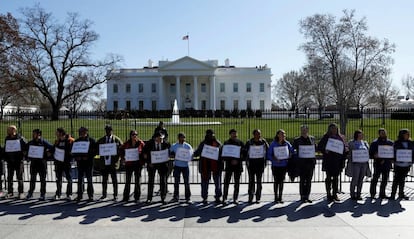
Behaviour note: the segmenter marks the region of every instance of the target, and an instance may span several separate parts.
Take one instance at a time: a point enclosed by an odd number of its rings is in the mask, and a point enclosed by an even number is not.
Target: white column
[[[194,93],[194,102],[193,106],[195,110],[198,110],[198,101],[199,103],[198,94],[198,76],[193,76]]]
[[[216,110],[216,93],[215,76],[213,75],[211,79],[210,86],[210,90],[211,104],[210,108],[213,110]]]
[[[160,110],[164,109],[165,105],[164,106],[165,101],[164,84],[163,78],[161,75],[159,78],[159,84],[158,82],[159,88],[159,96],[158,109]]]
[[[181,101],[180,85],[180,77],[182,76],[176,76],[176,96],[178,108],[180,109],[182,108]]]

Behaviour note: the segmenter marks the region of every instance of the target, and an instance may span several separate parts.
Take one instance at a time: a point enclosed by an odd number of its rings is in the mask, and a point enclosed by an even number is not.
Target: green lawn
[[[136,129],[142,139],[146,140],[150,138],[156,125],[159,120],[163,120],[166,124],[169,135],[169,141],[174,142],[178,132],[185,132],[187,136],[187,141],[195,147],[203,140],[206,129],[211,128],[215,130],[217,138],[223,142],[228,138],[228,132],[231,128],[235,128],[238,132],[239,138],[244,141],[251,137],[251,132],[256,128],[261,129],[263,137],[271,141],[278,129],[284,129],[287,133],[288,140],[291,141],[299,134],[300,125],[305,124],[309,125],[311,134],[320,139],[325,132],[329,123],[333,122],[338,123],[335,119],[267,119],[255,118],[251,119],[245,118],[240,119],[236,118],[181,118],[181,122],[189,122],[194,121],[199,122],[218,121],[222,123],[221,125],[205,126],[168,125],[170,118],[163,119],[128,119],[118,120],[96,119],[73,119],[71,128],[71,120],[65,119],[57,121],[39,120],[21,120],[20,125],[18,120],[0,121],[0,137],[4,138],[6,134],[6,129],[8,125],[13,124],[19,126],[22,134],[25,138],[30,139],[32,130],[39,127],[43,132],[43,137],[51,142],[55,139],[55,131],[57,127],[64,127],[70,133],[72,127],[77,138],[77,129],[82,126],[88,127],[91,136],[95,138],[103,137],[104,133],[104,128],[105,124],[111,124],[114,129],[114,133],[124,140],[126,139],[131,129]],[[400,128],[408,128],[412,130],[414,125],[414,120],[395,120],[387,119],[384,127],[386,128],[390,139],[395,140]],[[365,139],[371,142],[377,135],[378,128],[383,127],[381,124],[381,119],[364,119],[362,129],[365,135]],[[352,139],[354,130],[361,128],[361,119],[350,119],[347,128],[347,140]],[[145,122],[150,125],[140,125]],[[2,141],[1,145],[5,144]]]

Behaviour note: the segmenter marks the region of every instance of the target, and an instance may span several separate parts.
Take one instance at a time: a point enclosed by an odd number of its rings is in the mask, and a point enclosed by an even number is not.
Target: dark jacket
[[[117,136],[113,135],[110,136],[110,140],[111,141],[107,142],[107,136],[104,136],[97,141],[97,152],[99,155],[99,145],[102,144],[111,143],[115,143],[116,145],[117,150],[117,154],[111,156],[111,166],[119,168],[119,149],[123,143],[121,139]],[[100,160],[105,164],[105,158],[104,156],[100,156]]]
[[[26,146],[27,156],[28,160],[45,160],[48,158],[47,153],[51,150],[53,146],[47,141],[42,138],[38,139],[34,139],[30,141],[29,142]],[[39,146],[43,147],[43,156],[41,159],[39,158],[33,158],[29,157],[29,154],[30,146]]]
[[[244,150],[245,151],[244,153],[246,160],[246,164],[248,168],[260,168],[264,170],[264,169],[266,165],[266,153],[268,150],[269,146],[268,142],[264,139],[262,138],[257,141],[254,140],[254,137],[246,142]],[[264,148],[264,153],[263,158],[257,158],[251,159],[249,156],[249,151],[251,146],[263,146]]]
[[[320,141],[317,148],[323,155],[322,170],[327,172],[331,175],[334,176],[338,176],[342,171],[345,166],[346,152],[347,152],[346,148],[346,144],[342,137],[337,135],[333,135],[329,136],[326,133]],[[326,151],[326,146],[329,138],[331,138],[342,141],[344,144],[344,149],[343,154],[341,154],[334,152],[330,151]]]
[[[152,164],[151,161],[151,151],[156,151],[156,143],[154,139],[150,139],[145,145],[143,149],[143,154],[147,155],[146,156],[146,160],[145,160],[147,164]],[[161,143],[161,150],[169,149],[170,148],[170,144],[164,141],[164,142]],[[154,165],[166,164],[168,167],[168,161],[166,162],[155,164]]]
[[[369,148],[369,150],[370,158],[374,159],[374,167],[378,167],[383,168],[387,170],[390,170],[392,167],[392,161],[395,159],[391,158],[376,158],[373,156],[378,154],[378,146],[383,145],[393,146],[394,144],[392,140],[379,138],[372,142]]]
[[[238,139],[233,140],[233,139],[230,138],[230,139],[224,142],[223,147],[221,147],[220,154],[221,159],[224,163],[225,161],[225,170],[231,170],[235,169],[240,170],[241,173],[243,170],[242,163],[243,157],[244,159],[243,151],[244,147],[244,143]],[[223,148],[226,145],[230,145],[239,146],[240,148],[240,156],[239,158],[229,157],[223,157],[222,155],[221,157]]]
[[[7,136],[5,139],[5,141],[4,146],[5,144],[3,158],[4,158],[6,162],[10,163],[11,162],[15,162],[22,161],[24,156],[23,153],[23,152],[26,147],[26,142],[23,138],[19,136],[13,137]],[[16,152],[6,152],[6,144],[7,140],[19,140],[21,150]]]

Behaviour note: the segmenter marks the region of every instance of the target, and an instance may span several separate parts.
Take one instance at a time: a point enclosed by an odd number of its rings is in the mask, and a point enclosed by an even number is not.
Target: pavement
[[[33,200],[0,199],[0,239],[23,238],[33,239],[38,238],[124,238],[188,239],[217,238],[236,239],[269,238],[372,238],[408,238],[414,236],[414,183],[407,183],[405,191],[410,197],[409,201],[369,199],[367,191],[370,186],[365,182],[363,189],[363,200],[355,202],[349,199],[349,184],[343,184],[344,193],[340,194],[341,201],[336,203],[328,203],[325,198],[324,183],[313,183],[311,197],[312,203],[300,204],[297,183],[285,183],[284,204],[274,204],[272,184],[264,184],[262,201],[257,204],[247,204],[247,185],[241,185],[240,204],[217,205],[213,201],[214,185],[210,184],[209,193],[210,202],[206,205],[201,204],[200,185],[191,185],[193,204],[188,205],[183,201],[161,205],[159,196],[155,196],[151,205],[118,202],[111,201],[112,194],[107,201],[79,202],[60,200],[56,201],[52,200],[54,193],[54,184],[48,183],[47,201],[39,201],[39,183],[37,185]],[[95,200],[100,197],[101,185],[95,183]],[[142,202],[146,199],[146,185],[142,185]],[[108,194],[113,187],[108,184]],[[123,192],[123,185],[120,185],[119,192]],[[168,194],[166,199],[171,199],[172,195]],[[229,199],[233,189],[231,185]],[[174,187],[169,184],[169,191]],[[183,196],[183,185],[180,192]],[[28,189],[27,183],[24,189]]]

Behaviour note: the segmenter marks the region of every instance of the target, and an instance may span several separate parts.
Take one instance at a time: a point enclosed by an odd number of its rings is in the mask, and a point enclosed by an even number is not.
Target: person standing
[[[32,140],[28,144],[27,153],[27,157],[30,162],[30,187],[26,199],[30,199],[33,197],[33,193],[35,188],[37,174],[39,174],[40,180],[40,196],[39,200],[45,200],[46,190],[47,161],[47,153],[52,149],[52,145],[47,141],[42,138],[42,132],[39,128],[32,131]]]
[[[168,142],[168,132],[164,125],[164,122],[160,120],[158,125],[154,130],[153,136],[154,135],[158,133],[162,133],[160,134],[164,135],[163,141],[166,142]]]
[[[113,186],[113,200],[115,201],[117,200],[118,192],[117,169],[119,166],[119,148],[123,143],[120,138],[113,134],[113,129],[111,125],[105,125],[105,135],[97,141],[99,149],[100,160],[104,162],[104,166],[102,170],[102,195],[100,200],[105,200],[107,197],[107,192],[108,180],[110,174]]]
[[[352,179],[350,185],[350,194],[352,200],[362,200],[361,195],[362,188],[363,184],[363,180],[365,176],[371,176],[371,171],[370,171],[368,162],[369,160],[369,147],[367,142],[363,138],[363,132],[360,130],[356,130],[354,133],[354,139],[348,143],[350,152],[348,155],[348,159],[352,163],[348,164],[352,167],[351,171],[352,173],[351,175]]]
[[[170,146],[169,143],[163,141],[164,135],[158,131],[146,145],[145,143],[144,152],[144,157],[147,163],[148,179],[148,192],[146,204],[151,204],[153,195],[155,179],[155,175],[157,170],[160,178],[160,192],[161,202],[164,206],[166,204],[167,184],[167,178],[169,158],[169,150]]]
[[[312,203],[309,197],[310,196],[312,179],[316,162],[315,154],[316,148],[315,138],[309,134],[309,129],[307,125],[302,125],[300,129],[301,131],[301,136],[294,139],[293,146],[296,152],[297,162],[298,171],[300,180],[299,185],[299,189],[301,200],[301,202],[306,203]]]
[[[26,142],[23,137],[17,134],[17,128],[14,124],[7,127],[7,135],[5,139],[4,158],[7,165],[7,182],[8,186],[7,191],[7,198],[13,198],[13,180],[14,174],[16,171],[16,176],[18,183],[18,194],[19,192],[18,199],[24,199],[23,189],[23,174],[24,168],[23,157],[23,149],[26,148]]]
[[[255,129],[252,133],[254,137],[247,141],[245,145],[246,159],[246,163],[248,171],[249,176],[248,191],[248,203],[252,203],[254,195],[256,196],[256,203],[259,203],[261,199],[262,185],[262,177],[266,163],[266,153],[269,147],[268,143],[265,139],[261,137],[261,132],[259,129]]]
[[[394,143],[395,156],[394,171],[394,179],[392,185],[392,190],[390,199],[394,200],[396,195],[397,187],[399,191],[398,198],[404,200],[408,200],[409,197],[405,195],[404,191],[405,183],[405,179],[413,163],[414,159],[414,143],[410,137],[410,131],[407,129],[401,129],[398,135],[398,139]]]
[[[232,176],[234,173],[234,182],[233,203],[238,205],[238,199],[240,184],[240,178],[243,171],[242,162],[243,156],[242,151],[244,148],[244,143],[237,138],[237,132],[234,128],[229,131],[230,138],[224,142],[223,146],[221,150],[221,159],[225,164],[225,173],[223,195],[223,203],[226,204],[227,200],[228,192]]]
[[[75,159],[77,163],[78,173],[77,196],[76,201],[80,202],[83,199],[84,181],[85,176],[87,180],[87,187],[88,201],[92,203],[93,199],[94,191],[92,179],[93,171],[93,161],[96,154],[96,140],[89,136],[87,127],[80,127],[78,131],[79,133],[79,138],[74,141],[72,148],[72,154]]]
[[[322,138],[319,143],[317,149],[319,151],[323,153],[322,169],[326,174],[325,184],[327,195],[327,201],[341,201],[337,195],[339,190],[339,176],[343,169],[345,165],[345,154],[347,153],[347,149],[344,138],[339,134],[338,126],[334,122],[328,126],[328,129]]]
[[[272,165],[272,172],[274,180],[273,186],[274,190],[275,199],[274,200],[275,203],[283,203],[282,194],[283,194],[284,182],[287,172],[288,160],[290,160],[294,152],[294,149],[290,142],[286,141],[286,134],[283,129],[279,129],[276,134],[272,143],[271,143],[267,152],[267,158],[271,161]]]
[[[71,153],[72,145],[74,141],[74,138],[67,134],[64,128],[57,128],[56,133],[56,140],[54,146],[52,150],[54,161],[55,166],[56,184],[57,189],[55,196],[55,200],[60,200],[62,191],[63,173],[67,181],[66,194],[66,200],[72,200],[72,185],[73,183],[71,169],[71,164],[72,158]]]
[[[371,143],[369,150],[370,154],[370,158],[374,159],[373,167],[374,165],[374,171],[370,186],[370,194],[371,198],[374,198],[376,193],[377,185],[380,175],[381,179],[379,197],[381,199],[386,199],[387,197],[386,192],[386,188],[389,177],[389,174],[392,167],[392,162],[394,158],[394,153],[393,142],[387,138],[387,131],[383,128],[378,129],[378,138]]]
[[[144,141],[139,138],[136,130],[130,130],[130,136],[129,140],[124,143],[121,147],[120,154],[122,160],[125,164],[125,169],[126,179],[122,202],[127,202],[129,201],[132,176],[134,173],[134,183],[135,181],[134,190],[134,199],[137,204],[140,200],[141,192],[141,174],[142,168],[145,163],[142,155],[145,144]]]
[[[180,178],[181,174],[183,175],[185,192],[185,197],[186,203],[191,203],[191,193],[189,181],[189,163],[192,159],[193,153],[193,149],[191,145],[185,141],[186,137],[184,133],[179,133],[177,136],[177,143],[173,144],[171,148],[171,155],[174,159],[174,170],[173,174],[174,178],[174,192],[172,202],[179,202],[179,190]]]
[[[221,203],[220,199],[222,195],[221,182],[223,166],[223,163],[219,156],[220,146],[221,148],[221,142],[217,139],[216,139],[214,131],[211,129],[207,129],[206,131],[204,140],[200,143],[197,149],[194,153],[194,157],[199,157],[199,171],[201,175],[201,194],[203,201],[201,202],[205,205],[207,204],[208,192],[208,188],[211,176],[213,174],[213,179],[215,186],[215,203]]]

